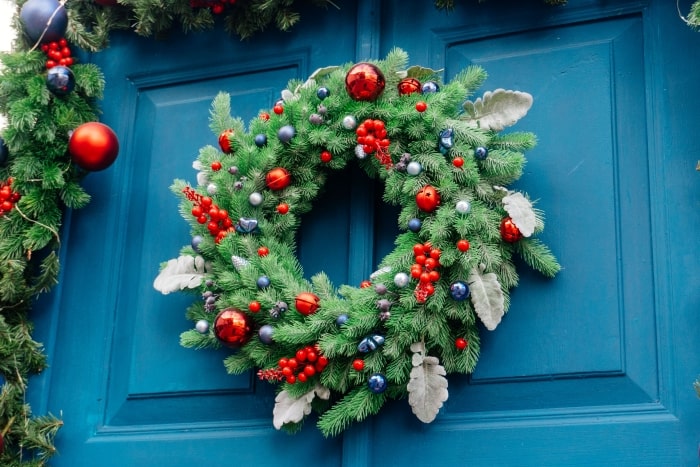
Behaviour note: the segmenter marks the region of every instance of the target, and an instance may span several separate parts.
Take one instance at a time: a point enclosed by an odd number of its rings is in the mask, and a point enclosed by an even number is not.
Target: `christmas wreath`
[[[522,132],[500,132],[526,114],[533,101],[528,93],[498,89],[473,100],[465,100],[485,81],[485,71],[475,66],[461,71],[448,83],[441,83],[439,71],[408,65],[407,53],[396,48],[384,60],[318,69],[306,82],[292,81],[269,113],[263,111],[245,128],[243,121],[230,115],[230,96],[221,92],[212,103],[210,125],[220,145],[202,147],[194,166],[198,171],[196,185],[177,179],[172,188],[181,198],[181,213],[192,226],[191,244],[163,266],[153,286],[163,293],[185,290],[202,296],[186,310],[195,327],[181,334],[182,346],[198,348],[228,346],[235,350],[224,360],[226,371],[236,374],[256,369],[259,378],[279,386],[272,418],[274,427],[295,430],[313,410],[319,412],[318,426],[325,436],[337,435],[352,423],[377,413],[388,399],[406,398],[415,416],[425,423],[433,421],[448,396],[447,373],[472,373],[478,360],[480,326],[494,330],[509,306],[509,292],[519,280],[513,259],[516,254],[534,269],[551,278],[560,268],[553,254],[535,235],[544,228],[541,214],[524,194],[505,188],[520,177],[525,160],[522,152],[535,146],[535,135]],[[295,253],[295,236],[302,215],[310,210],[331,171],[343,169],[355,163],[370,177],[384,181],[383,201],[400,207],[395,247],[359,287],[344,285],[337,289],[322,271],[306,279]]]

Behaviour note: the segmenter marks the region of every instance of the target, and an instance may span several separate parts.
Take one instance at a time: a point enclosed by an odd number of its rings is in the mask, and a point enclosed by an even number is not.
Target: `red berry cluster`
[[[60,40],[42,44],[41,49],[47,55],[48,59],[46,63],[46,68],[50,69],[56,66],[64,66],[69,67],[74,64],[74,60],[71,55],[71,51],[65,38],[61,38]]]
[[[236,0],[190,0],[190,7],[195,8],[210,8],[214,14],[221,14],[224,10],[227,5],[232,5],[236,3]]]
[[[18,192],[14,192],[11,185],[14,179],[10,178],[5,182],[0,183],[0,216],[5,214],[9,212],[13,209],[15,204],[20,200],[21,196]]]
[[[202,224],[206,224],[210,234],[214,237],[217,244],[231,232],[235,231],[233,224],[227,211],[218,207],[217,205],[213,204],[213,200],[209,197],[201,195],[188,186],[183,189],[183,192],[188,199],[194,203],[191,213],[196,218],[198,223]]]
[[[386,138],[387,134],[385,124],[382,120],[377,120],[367,119],[356,127],[357,143],[363,145],[364,153],[371,154],[382,148],[386,148],[390,145],[390,141]]]
[[[287,383],[292,384],[299,382],[305,382],[310,378],[320,373],[325,369],[329,362],[328,358],[322,355],[317,347],[311,346],[306,346],[296,352],[295,356],[291,358],[281,358],[278,363],[278,370],[282,375]]]
[[[416,244],[413,248],[415,262],[411,267],[411,276],[419,280],[419,283],[414,292],[415,297],[419,303],[424,303],[435,291],[434,285],[440,278],[440,273],[436,270],[440,265],[439,261],[441,254],[440,250],[432,247],[429,242],[424,244]]]

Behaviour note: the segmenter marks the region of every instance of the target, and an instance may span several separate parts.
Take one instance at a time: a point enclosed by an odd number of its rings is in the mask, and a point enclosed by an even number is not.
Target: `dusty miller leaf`
[[[514,192],[502,197],[502,203],[504,204],[504,208],[507,212],[524,237],[530,237],[534,232],[536,225],[536,216],[531,203],[522,193]]]
[[[154,280],[153,287],[163,294],[166,294],[187,288],[196,288],[201,284],[205,277],[207,268],[203,257],[199,256],[194,257],[187,255],[183,255],[176,259],[170,259]]]
[[[488,91],[484,93],[483,97],[477,98],[475,102],[467,101],[462,105],[466,113],[462,118],[468,122],[472,127],[477,127],[482,129],[500,131],[509,126],[513,125],[521,118],[526,115],[533,102],[532,96],[528,93],[502,89],[498,89],[494,91]]]
[[[497,277],[495,273],[483,273],[485,267],[482,263],[478,268],[473,268],[467,280],[471,294],[471,300],[477,314],[485,326],[489,330],[494,330],[500,322],[504,312],[504,297],[502,289]]]
[[[330,390],[318,384],[311,390],[298,398],[292,398],[286,390],[281,391],[275,398],[275,405],[273,411],[273,424],[275,428],[279,430],[285,423],[297,423],[302,421],[304,417],[310,414],[312,408],[311,403],[315,397],[325,400],[330,399]]]
[[[406,387],[409,394],[408,402],[417,418],[426,424],[434,420],[443,404],[448,398],[448,382],[445,376],[447,371],[440,365],[437,357],[425,355],[425,346],[421,341],[411,345],[411,350],[415,352],[412,357],[413,368],[410,374],[410,380]]]
[[[404,71],[397,72],[397,74],[400,78],[404,78],[408,77],[415,78],[421,81],[434,76],[443,71],[441,70],[435,70],[428,68],[420,66],[412,66]]]

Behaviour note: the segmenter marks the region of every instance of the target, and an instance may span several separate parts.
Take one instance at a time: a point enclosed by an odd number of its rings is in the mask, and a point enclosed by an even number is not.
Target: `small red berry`
[[[285,214],[288,213],[289,209],[289,205],[286,203],[280,203],[277,207],[277,212],[281,214]]]
[[[420,102],[417,102],[415,107],[417,111],[422,113],[423,112],[427,109],[427,103],[423,101],[418,101]]]
[[[363,280],[360,284],[360,288],[367,288],[371,286],[371,282],[368,280]]]
[[[460,239],[457,243],[456,245],[458,250],[462,252],[465,252],[469,250],[470,246],[470,244],[468,240],[464,239]]]
[[[288,366],[288,359],[286,358],[281,358],[278,362],[278,366],[281,368]]]
[[[305,365],[303,373],[307,375],[305,376],[311,377],[315,375],[316,374],[316,370],[314,366],[312,365]]]
[[[289,384],[294,384],[296,381],[296,377],[294,375],[290,375],[286,377],[286,382]]]
[[[281,105],[278,104],[273,107],[273,112],[278,115],[281,115],[284,111],[284,107]]]
[[[302,372],[297,375],[297,379],[298,381],[303,383],[307,381],[308,379],[305,373]]]
[[[211,168],[213,171],[217,171],[221,170],[222,166],[221,162],[217,161],[213,162],[212,161]]]
[[[331,161],[332,159],[332,154],[328,151],[322,151],[320,157],[322,162],[327,163]]]
[[[461,168],[464,164],[464,159],[461,157],[455,157],[452,162],[454,167]]]
[[[248,307],[251,312],[255,313],[259,312],[261,308],[261,304],[257,301],[253,301],[249,303]]]
[[[301,349],[296,352],[296,360],[300,362],[303,362],[307,360],[307,352],[303,349]]]
[[[319,355],[317,360],[316,363],[316,367],[318,371],[321,371],[328,365],[329,361],[327,357],[323,355]]]
[[[309,362],[316,362],[318,359],[318,355],[313,349],[311,350],[307,350],[306,353],[306,357]]]
[[[464,338],[460,337],[455,340],[455,347],[459,350],[464,350],[468,345],[468,343]]]
[[[260,119],[264,121],[268,121],[270,118],[270,114],[267,112],[261,112],[259,116]]]
[[[364,368],[364,361],[361,359],[355,359],[352,364],[353,368],[357,371],[362,371]]]
[[[269,253],[269,248],[265,247],[266,246],[262,246],[258,248],[257,252],[258,256],[263,257],[267,256]]]

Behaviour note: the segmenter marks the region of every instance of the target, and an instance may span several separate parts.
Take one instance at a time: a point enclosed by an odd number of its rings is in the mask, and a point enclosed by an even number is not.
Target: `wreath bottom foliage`
[[[279,386],[272,418],[275,428],[295,431],[312,411],[319,412],[318,426],[325,436],[337,435],[354,422],[378,413],[388,399],[406,398],[415,416],[426,424],[434,420],[448,395],[447,373],[472,373],[479,355],[479,328],[495,329],[509,305],[509,292],[519,282],[513,256],[551,278],[560,268],[550,250],[534,236],[544,228],[541,214],[524,194],[504,188],[520,177],[525,160],[522,152],[535,146],[535,136],[526,132],[500,132],[526,114],[533,101],[528,93],[498,89],[472,101],[466,99],[485,81],[485,72],[476,66],[463,70],[448,83],[441,83],[438,71],[408,65],[407,53],[394,48],[384,60],[318,69],[306,82],[292,81],[270,113],[262,112],[245,128],[243,121],[231,116],[230,96],[221,92],[213,102],[209,123],[220,145],[203,147],[194,166],[198,171],[196,186],[178,179],[172,189],[181,199],[181,214],[192,225],[192,242],[162,268],[153,286],[164,294],[182,290],[202,295],[186,312],[196,326],[180,335],[182,346],[197,348],[228,346],[234,349],[223,364],[233,375],[256,369],[259,377]],[[358,164],[368,176],[384,181],[383,201],[400,207],[395,248],[359,287],[344,285],[337,289],[322,271],[306,280],[295,252],[295,239],[301,216],[310,210],[331,170],[343,170],[350,163]]]

